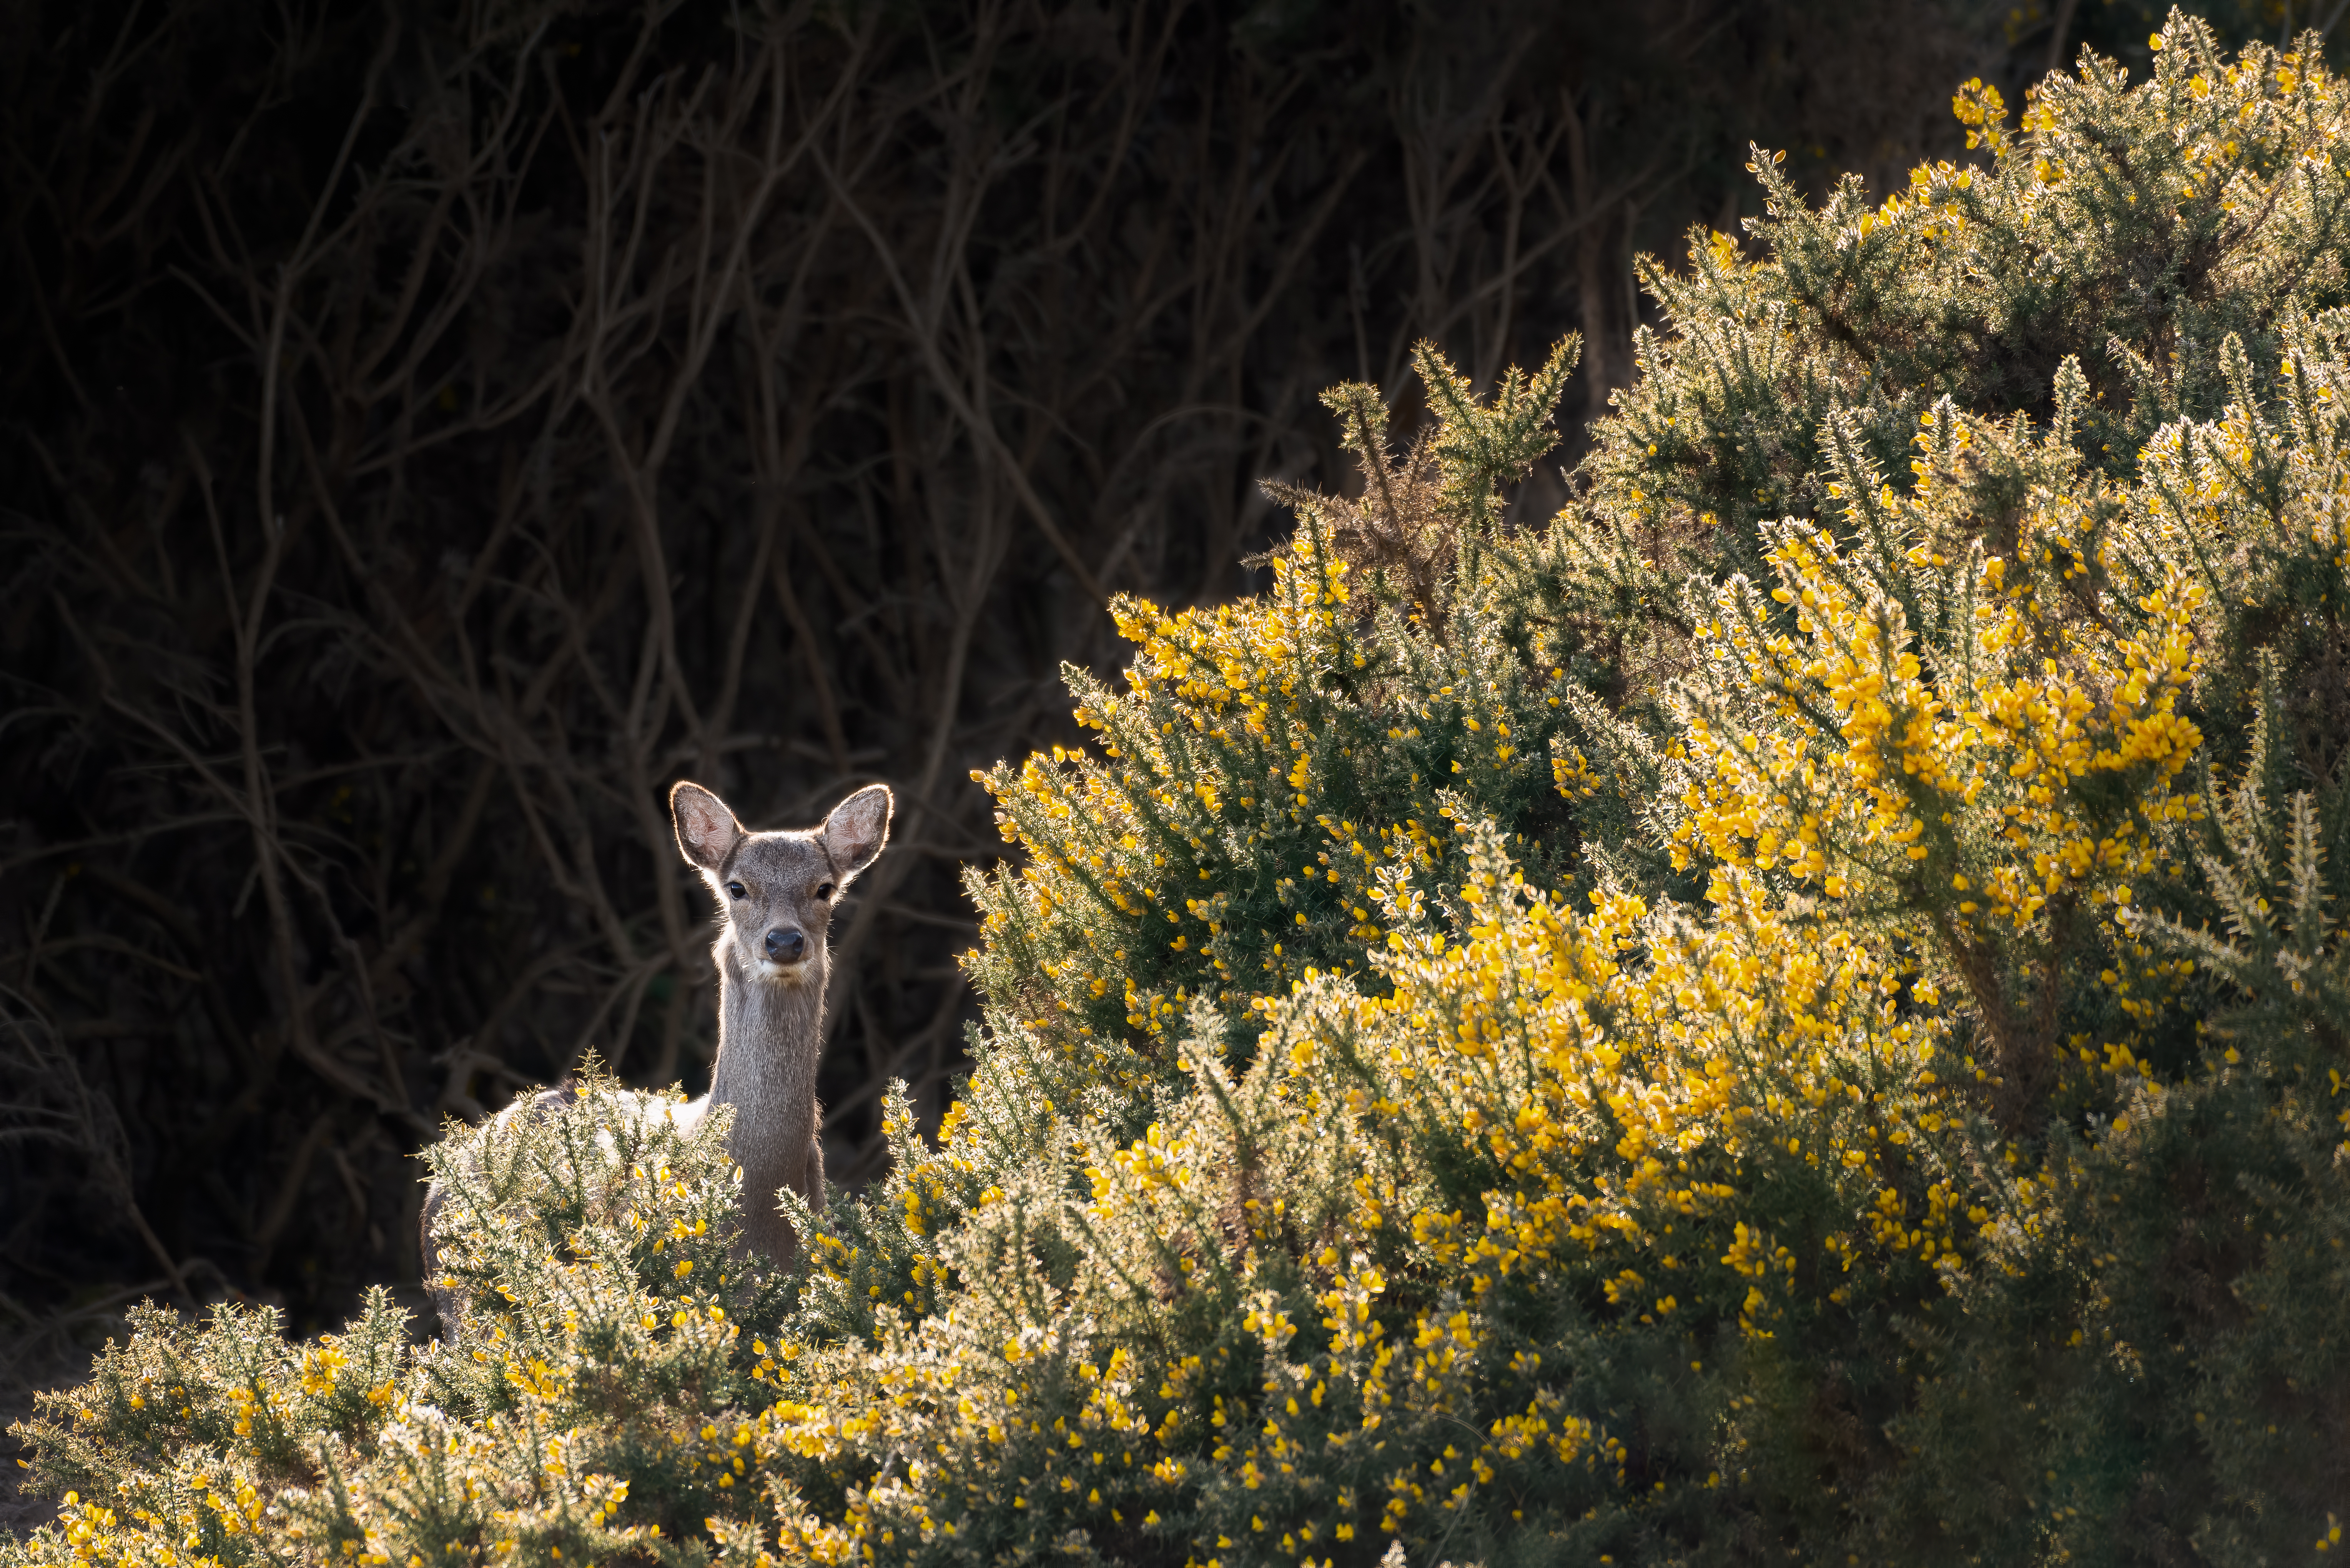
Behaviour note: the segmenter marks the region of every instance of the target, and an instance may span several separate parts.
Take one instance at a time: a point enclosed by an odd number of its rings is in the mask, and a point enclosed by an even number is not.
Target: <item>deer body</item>
[[[719,933],[713,947],[719,982],[719,1038],[709,1095],[681,1105],[630,1095],[632,1115],[660,1107],[683,1128],[697,1126],[713,1104],[733,1107],[727,1148],[743,1174],[743,1245],[779,1262],[790,1262],[797,1241],[775,1199],[786,1188],[820,1210],[825,1189],[816,1077],[823,1031],[829,917],[841,893],[885,846],[894,800],[887,786],[871,785],[847,797],[814,830],[746,832],[717,795],[697,784],[680,782],[670,794],[680,852],[702,876],[719,905]],[[438,1272],[433,1221],[444,1196],[437,1181],[428,1192],[421,1220],[421,1257],[428,1287]],[[501,1124],[570,1097],[560,1088],[520,1097],[495,1118]],[[446,1324],[455,1303],[435,1289]]]

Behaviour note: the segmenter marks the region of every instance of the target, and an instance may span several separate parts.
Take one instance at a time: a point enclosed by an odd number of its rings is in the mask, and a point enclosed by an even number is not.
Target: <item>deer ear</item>
[[[671,792],[670,801],[678,844],[687,862],[713,872],[721,867],[744,832],[728,807],[716,794],[691,782],[679,782]]]
[[[868,867],[885,846],[895,800],[889,787],[876,784],[857,792],[834,807],[820,832],[836,873],[844,883]]]

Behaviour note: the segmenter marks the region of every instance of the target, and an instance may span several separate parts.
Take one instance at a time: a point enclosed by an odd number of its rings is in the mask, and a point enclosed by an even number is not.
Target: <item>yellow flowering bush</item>
[[[1440,418],[1411,465],[1396,465],[1373,433],[1388,417],[1368,388],[1340,387],[1328,397],[1365,468],[1362,503],[1295,493],[1304,523],[1293,544],[1271,555],[1272,587],[1244,602],[1173,611],[1125,597],[1112,609],[1135,654],[1120,690],[1079,670],[1066,671],[1079,723],[1101,734],[1099,755],[1060,748],[974,775],[996,797],[998,825],[1022,860],[972,879],[985,939],[971,967],[1003,1032],[1021,1032],[1052,1058],[1066,1093],[1133,1090],[1169,1068],[1167,1044],[1200,997],[1253,1032],[1252,997],[1284,992],[1310,969],[1354,968],[1382,934],[1372,897],[1378,867],[1407,859],[1430,887],[1442,880],[1453,846],[1440,818],[1440,792],[1456,791],[1507,821],[1550,875],[1571,876],[1584,847],[1578,816],[1554,787],[1553,745],[1567,734],[1585,649],[1571,634],[1529,635],[1523,577],[1498,527],[1499,493],[1555,442],[1550,416],[1575,360],[1570,342],[1532,378],[1513,372],[1482,402],[1430,346],[1416,359]],[[1433,593],[1412,597],[1417,576],[1347,541],[1405,529],[1411,517],[1451,542]]]
[[[1453,823],[1465,931],[1416,891],[1409,860],[1381,867],[1381,994],[1326,973],[1260,1005],[1266,1030],[1247,1067],[1233,1070],[1233,1031],[1204,1002],[1187,1013],[1177,1058],[1190,1087],[1136,1138],[1079,1124],[1064,1158],[1017,1168],[941,1238],[937,1258],[958,1282],[953,1317],[883,1315],[872,1342],[812,1351],[817,1382],[842,1393],[839,1417],[889,1435],[859,1455],[882,1474],[852,1525],[859,1546],[888,1534],[939,1556],[1045,1553],[1075,1539],[1114,1559],[1292,1561],[1305,1553],[1374,1556],[1396,1536],[1533,1554],[1698,1539],[1740,1490],[1711,1458],[1720,1370],[1819,1312],[1841,1312],[1849,1272],[1868,1282],[1893,1261],[1928,1282],[1996,1241],[2015,1215],[1958,1212],[1952,1179],[1902,1188],[1887,1165],[1934,1121],[1937,1025],[1884,1016],[1898,981],[1877,954],[1794,929],[1753,903],[1743,919],[1700,925],[1614,890],[1584,913],[1530,887],[1491,824]],[[1690,995],[1754,996],[1764,972],[1790,977],[1781,994],[1691,1028]],[[1802,1196],[1754,1205],[1754,1179],[1769,1171]],[[1826,1212],[1870,1217],[1833,1233],[1806,1221]]]
[[[1849,544],[1821,524],[1792,519],[1762,531],[1775,607],[1742,576],[1692,597],[1700,628],[1698,670],[1668,700],[1681,725],[1676,863],[1764,867],[1853,910],[1908,919],[1939,964],[1921,981],[1927,997],[1946,984],[1967,992],[2001,1085],[2003,1118],[2014,1128],[2036,1115],[2054,1050],[2064,961],[2093,924],[2130,903],[2133,879],[2178,876],[2174,827],[2199,815],[2184,775],[2202,737],[2185,710],[2203,660],[2198,607],[2212,590],[2193,568],[2188,535],[2146,497],[2045,452],[2020,452],[2015,431],[1970,422],[1946,403],[1922,416],[1920,483],[1906,495],[1886,487],[1850,443],[1836,450]],[[1991,485],[2016,494],[2006,554],[1990,554],[1974,521]]]
[[[796,1439],[787,1411],[772,1399],[782,1365],[747,1324],[781,1316],[780,1282],[731,1258],[740,1178],[727,1168],[718,1123],[681,1137],[665,1118],[644,1116],[589,1064],[579,1100],[538,1122],[432,1151],[452,1199],[443,1233],[450,1282],[466,1301],[465,1317],[444,1347],[412,1344],[408,1316],[378,1290],[343,1333],[301,1347],[286,1343],[275,1310],[220,1306],[201,1325],[142,1307],[128,1345],[108,1350],[88,1386],[45,1398],[34,1422],[39,1479],[65,1493],[62,1528],[12,1550],[12,1561],[88,1564],[394,1563],[660,1558],[728,1513],[751,1451],[778,1452]],[[712,1412],[740,1411],[721,1431]]]
[[[1766,578],[1759,525],[1789,515],[1825,518],[1837,513],[1832,430],[1880,468],[1905,472],[1919,417],[1944,398],[1980,419],[2050,415],[2054,378],[2067,355],[2079,361],[2073,445],[2088,469],[2127,481],[2159,429],[2182,417],[2209,421],[2243,398],[2244,371],[2265,387],[2295,357],[2284,339],[2293,316],[2341,303],[2350,210],[2350,88],[2313,51],[2251,44],[2230,60],[2202,21],[2177,13],[2157,36],[2153,79],[2134,83],[2111,61],[2050,75],[2028,93],[2018,125],[1994,88],[1970,81],[1953,101],[1981,161],[1918,167],[1903,190],[1881,195],[1850,176],[1815,208],[1760,151],[1750,165],[1765,190],[1764,216],[1747,221],[1752,241],[1703,230],[1692,236],[1685,274],[1649,265],[1642,275],[1673,327],[1638,342],[1638,381],[1617,396],[1617,417],[1594,428],[1597,448],[1586,468],[1599,499],[1583,542],[1586,594],[1627,610],[1669,641],[1686,633],[1675,584],[1690,568],[1719,577],[1726,564]]]
[[[1690,278],[1652,278],[1676,322],[1596,438],[1574,505],[1545,527],[1511,522],[1508,489],[1543,451],[1569,350],[1480,400],[1427,349],[1431,431],[1398,457],[1368,389],[1333,392],[1362,495],[1309,496],[1264,593],[1227,607],[1116,607],[1135,653],[1123,684],[1067,674],[1090,744],[986,773],[1014,859],[971,884],[983,920],[973,1070],[932,1143],[896,1087],[884,1099],[893,1167],[867,1191],[793,1218],[806,1246],[787,1271],[733,1255],[742,1194],[714,1126],[685,1137],[598,1080],[547,1116],[442,1152],[448,1284],[465,1303],[446,1344],[419,1346],[380,1296],[342,1334],[295,1347],[266,1312],[152,1313],[25,1428],[63,1521],[0,1552],[5,1564],[1167,1563],[1190,1568],[1420,1562],[2273,1563],[2336,1550],[2350,1501],[2350,908],[2349,321],[2340,309],[2338,85],[2293,52],[2218,58],[2199,23],[2173,18],[2150,83],[2095,63],[2034,93],[2018,133],[1986,89],[1960,95],[1984,164],[1925,170],[1896,201],[1804,206],[1765,161],[1767,257],[1701,242]]]

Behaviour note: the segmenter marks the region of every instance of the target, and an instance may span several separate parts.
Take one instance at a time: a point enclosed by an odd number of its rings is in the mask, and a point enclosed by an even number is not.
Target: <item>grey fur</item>
[[[886,785],[872,784],[847,796],[813,830],[748,833],[715,793],[682,781],[670,792],[672,820],[681,855],[702,873],[718,905],[719,932],[712,949],[719,980],[719,1041],[709,1095],[670,1110],[681,1127],[692,1128],[713,1103],[734,1106],[728,1149],[743,1172],[745,1246],[782,1263],[793,1258],[797,1240],[775,1199],[788,1188],[820,1211],[826,1198],[819,1115],[815,1092],[828,966],[828,919],[843,891],[885,848],[895,801]],[[444,1195],[436,1181],[429,1189],[421,1218],[421,1258],[428,1289],[439,1271],[432,1226]],[[567,1089],[521,1096],[495,1119],[499,1125],[569,1100]],[[434,1289],[446,1333],[456,1304]]]

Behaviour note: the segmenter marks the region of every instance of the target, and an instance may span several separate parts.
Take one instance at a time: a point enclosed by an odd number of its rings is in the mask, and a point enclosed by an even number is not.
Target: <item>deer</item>
[[[788,1266],[798,1241],[776,1199],[789,1189],[820,1213],[825,1203],[825,1173],[815,1081],[823,1036],[830,918],[844,892],[886,847],[895,801],[887,785],[870,784],[842,799],[815,829],[747,831],[716,793],[687,780],[671,787],[669,802],[677,845],[686,862],[699,872],[717,903],[718,1043],[708,1095],[681,1103],[629,1093],[624,1115],[664,1114],[682,1130],[692,1131],[716,1105],[733,1108],[726,1144],[747,1195],[740,1248]],[[422,1273],[448,1333],[454,1327],[456,1303],[434,1282],[440,1271],[433,1226],[446,1194],[437,1179],[429,1185],[420,1223]],[[573,1101],[576,1092],[567,1086],[523,1094],[493,1120],[498,1129]]]

